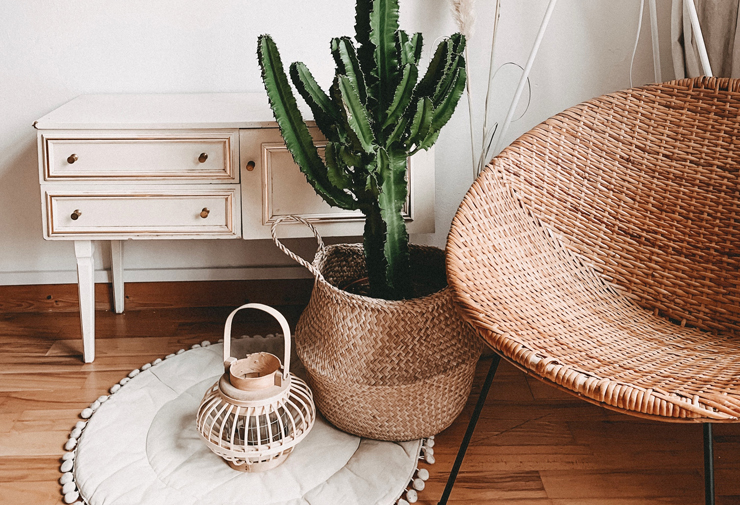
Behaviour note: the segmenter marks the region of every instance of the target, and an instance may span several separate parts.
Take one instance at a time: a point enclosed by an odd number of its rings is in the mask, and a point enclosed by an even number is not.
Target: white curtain
[[[740,22],[740,0],[694,0],[712,70],[715,76],[724,77],[740,77]],[[689,17],[683,0],[672,0],[671,40],[674,71],[677,79],[702,75],[700,60]]]

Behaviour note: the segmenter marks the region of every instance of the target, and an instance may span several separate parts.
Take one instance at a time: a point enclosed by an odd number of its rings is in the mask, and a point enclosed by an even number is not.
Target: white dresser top
[[[265,93],[211,93],[189,94],[105,94],[81,95],[51,112],[33,124],[38,129],[185,129],[208,128],[260,128],[277,126]],[[298,103],[306,120],[312,118],[299,98]]]

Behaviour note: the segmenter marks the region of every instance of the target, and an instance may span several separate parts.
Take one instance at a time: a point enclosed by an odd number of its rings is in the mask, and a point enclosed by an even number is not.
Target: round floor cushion
[[[423,444],[421,440],[397,443],[363,439],[337,430],[320,416],[310,434],[298,446],[283,465],[264,473],[245,473],[234,470],[205,446],[196,429],[195,415],[204,393],[223,372],[223,345],[205,345],[156,361],[135,372],[120,386],[112,388],[110,396],[101,398],[82,414],[89,419],[77,435],[71,455],[73,479],[65,497],[69,503],[78,499],[90,505],[138,504],[143,505],[262,505],[275,504],[346,505],[393,504],[403,494],[414,477]],[[235,340],[232,355],[242,357],[250,352],[265,351],[281,356],[282,339],[257,337]]]

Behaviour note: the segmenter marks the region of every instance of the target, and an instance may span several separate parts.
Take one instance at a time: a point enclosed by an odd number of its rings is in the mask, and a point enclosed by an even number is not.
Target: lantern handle
[[[231,355],[231,332],[233,319],[237,312],[241,310],[250,308],[264,311],[273,316],[280,324],[284,337],[283,379],[287,379],[289,375],[291,348],[291,335],[288,322],[280,312],[269,306],[257,303],[249,303],[239,307],[230,313],[226,321],[224,331],[224,344],[223,353],[225,366]]]

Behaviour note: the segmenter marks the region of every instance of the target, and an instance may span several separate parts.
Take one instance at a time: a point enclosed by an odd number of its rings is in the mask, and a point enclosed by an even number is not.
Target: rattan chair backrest
[[[740,81],[711,78],[697,78],[632,89],[600,97],[556,115],[513,144],[492,162],[507,184],[531,213],[560,237],[564,244],[601,272],[604,278],[641,306],[686,325],[740,335],[740,193]]]

